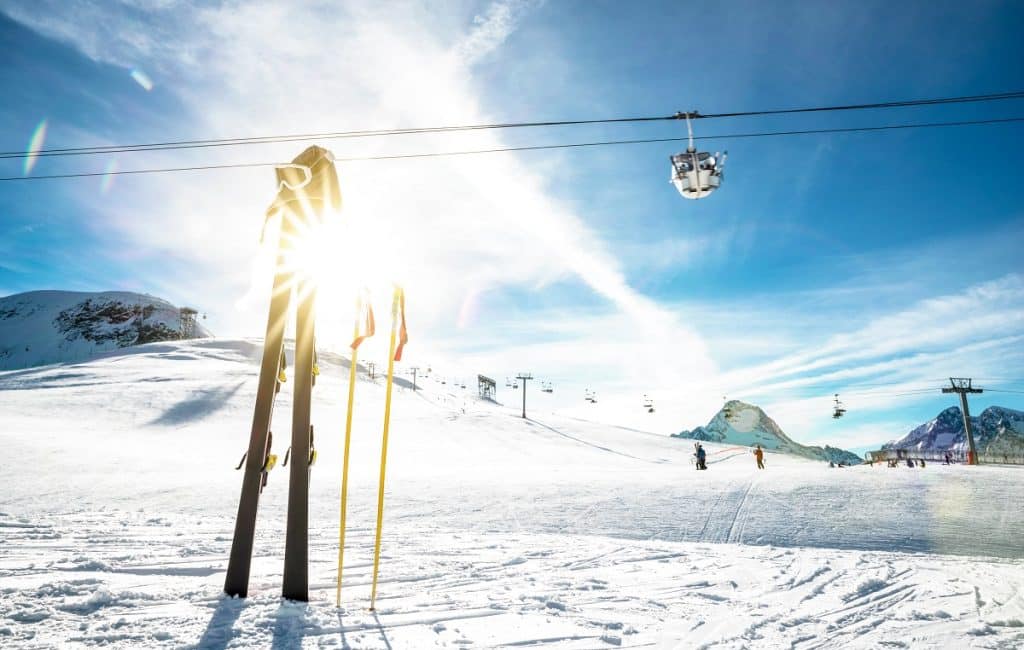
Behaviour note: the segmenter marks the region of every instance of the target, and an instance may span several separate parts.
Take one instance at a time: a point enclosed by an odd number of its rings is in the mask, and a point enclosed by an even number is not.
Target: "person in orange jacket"
[[[755,456],[758,469],[764,469],[765,467],[763,460],[764,452],[758,444],[753,452]]]

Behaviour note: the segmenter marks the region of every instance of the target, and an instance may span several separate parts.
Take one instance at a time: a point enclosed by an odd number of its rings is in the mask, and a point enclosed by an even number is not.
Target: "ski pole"
[[[340,522],[336,598],[336,606],[340,608],[340,599],[342,580],[344,547],[345,542],[349,459],[355,384],[357,376],[357,350],[360,333],[360,318],[362,314],[362,299],[357,297],[355,322],[351,360],[344,446],[342,480],[340,496]]]
[[[400,300],[404,304],[404,297],[403,290],[396,285],[393,296],[392,311],[392,322],[390,338],[383,431],[378,496],[377,518],[371,596],[370,611],[374,611],[378,576],[381,542],[384,499],[385,476],[390,418],[390,414],[396,346],[396,333],[398,326],[398,317]]]

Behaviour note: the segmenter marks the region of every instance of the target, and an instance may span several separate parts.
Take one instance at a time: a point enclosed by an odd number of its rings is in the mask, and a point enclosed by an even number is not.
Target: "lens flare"
[[[153,82],[149,76],[145,72],[138,68],[133,68],[130,73],[131,77],[147,92],[152,90],[154,86]]]
[[[45,140],[47,129],[47,120],[43,119],[37,126],[30,139],[27,150],[27,155],[24,161],[23,170],[23,176],[29,176],[37,161],[39,152],[42,148]]]
[[[100,189],[102,194],[107,194],[111,188],[115,177],[115,173],[118,169],[118,164],[117,160],[110,160],[105,167],[105,174],[101,180]]]
[[[467,292],[459,309],[457,320],[457,328],[461,330],[470,326],[476,319],[479,309],[481,293],[479,289],[474,288]]]

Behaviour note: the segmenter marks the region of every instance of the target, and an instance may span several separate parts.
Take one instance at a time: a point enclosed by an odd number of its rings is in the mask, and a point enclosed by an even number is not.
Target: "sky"
[[[499,399],[515,402],[503,379],[525,370],[553,385],[552,395],[531,391],[532,405],[669,433],[705,424],[729,397],[761,405],[794,440],[865,450],[902,435],[956,401],[938,389],[949,376],[974,377],[990,391],[971,398],[972,413],[994,404],[1024,409],[1024,221],[1022,124],[741,139],[728,134],[1024,116],[1024,101],[696,121],[701,148],[729,151],[723,188],[699,202],[683,200],[668,182],[668,158],[683,142],[338,164],[344,207],[320,239],[318,337],[324,346],[347,346],[357,290],[367,285],[386,327],[390,283],[406,287],[410,342],[400,372],[429,366],[436,377],[472,384],[478,372],[499,379]],[[560,0],[349,2],[1,1],[0,140],[5,153],[93,145],[423,126],[726,112],[985,94],[1024,90],[1024,6],[1013,2],[746,2],[710,4]],[[307,143],[103,155],[1,159],[0,184],[0,295],[40,289],[141,291],[198,308],[219,336],[261,336],[265,327],[275,237],[259,237],[275,189],[272,167],[57,180],[29,179],[50,174],[292,160]],[[684,136],[684,124],[670,121],[318,141],[341,157]],[[376,336],[363,351],[366,360],[386,359],[386,336]],[[850,410],[840,421],[830,417],[835,392]],[[641,409],[644,394],[655,399],[656,415]],[[597,405],[582,400],[587,388],[599,394]]]

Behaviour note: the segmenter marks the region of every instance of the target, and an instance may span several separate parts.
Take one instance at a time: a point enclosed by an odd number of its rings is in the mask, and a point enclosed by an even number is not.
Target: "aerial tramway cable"
[[[316,140],[341,139],[520,128],[651,122],[677,120],[688,116],[692,119],[711,119],[876,109],[885,109],[999,101],[1024,98],[1024,90],[997,93],[938,98],[855,104],[712,113],[704,114],[695,111],[687,113],[680,112],[670,115],[546,121],[537,121],[383,129],[376,129],[226,138],[196,139],[129,144],[41,149],[34,152],[18,151],[0,152],[0,158],[16,158],[101,154],[267,144]]]
[[[635,139],[585,142],[455,151],[427,152],[385,155],[342,157],[335,157],[333,162],[359,162],[443,157],[511,152],[533,151],[620,145],[630,145],[687,141],[689,138],[671,137],[667,138]],[[919,123],[856,127],[726,134],[702,136],[695,136],[693,140],[732,139],[842,133],[876,132],[907,129],[952,127],[1017,123],[1024,122],[1024,116],[1016,117],[945,122]],[[282,166],[282,162],[252,162],[159,168],[89,172],[28,176],[0,177],[3,182],[115,176],[122,175],[147,174]]]

